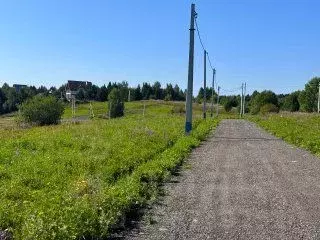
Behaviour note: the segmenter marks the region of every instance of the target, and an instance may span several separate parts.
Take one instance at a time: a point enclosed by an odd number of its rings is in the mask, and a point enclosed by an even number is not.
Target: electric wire
[[[211,62],[210,56],[203,43],[200,32],[197,21],[197,18],[195,18],[195,23],[198,37],[203,50],[204,51],[206,51],[207,56],[209,63],[209,64],[211,68],[213,72],[214,70],[214,69]]]

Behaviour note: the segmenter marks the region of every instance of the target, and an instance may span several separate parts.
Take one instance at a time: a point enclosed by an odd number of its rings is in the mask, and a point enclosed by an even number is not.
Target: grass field
[[[320,116],[315,114],[307,114],[299,113],[295,114],[291,113],[283,113],[281,114],[274,114],[266,116],[261,116],[249,117],[249,119],[255,122],[259,125],[278,137],[279,137],[290,143],[295,145],[306,149],[319,156],[320,156]]]
[[[166,113],[170,112],[173,107],[180,107],[184,108],[185,104],[184,102],[173,102],[159,101],[156,100],[152,101],[147,101],[125,102],[125,115],[143,115],[144,107],[145,104],[145,114],[151,115],[160,113]],[[93,112],[96,117],[108,117],[108,102],[91,102],[92,106]],[[90,116],[90,103],[86,103],[84,104],[76,104],[76,112],[75,116],[78,117]],[[66,104],[65,113],[64,111],[63,119],[67,119],[72,117],[71,109],[70,104]],[[193,108],[196,117],[200,117],[202,109],[202,105],[194,103]],[[154,110],[156,106],[156,112]]]
[[[6,230],[12,233],[15,239],[90,239],[108,236],[110,227],[114,225],[129,211],[133,208],[142,206],[156,195],[160,183],[170,175],[183,160],[193,147],[197,146],[217,124],[218,120],[209,120],[205,121],[195,118],[193,133],[189,136],[184,136],[184,116],[179,114],[172,114],[172,103],[146,102],[145,117],[141,112],[143,105],[139,103],[130,103],[126,105],[127,113],[123,118],[110,120],[99,118],[75,124],[67,122],[57,126],[36,127],[27,129],[0,129],[1,142],[0,149],[0,230]],[[104,103],[95,103],[96,114],[103,114],[105,110]],[[85,113],[87,106],[82,106],[77,111]],[[67,109],[63,118],[68,118],[70,113]],[[195,110],[197,116],[201,116],[200,108]]]

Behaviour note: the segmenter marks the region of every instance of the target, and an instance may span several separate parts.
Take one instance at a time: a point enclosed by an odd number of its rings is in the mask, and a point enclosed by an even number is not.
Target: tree
[[[163,98],[162,94],[163,96],[163,91],[162,91],[160,82],[156,81],[153,85],[154,86],[152,86],[155,99],[161,99]]]
[[[142,99],[144,100],[148,100],[153,93],[152,92],[152,86],[151,88],[150,84],[146,83],[143,83],[142,90],[141,89]]]
[[[122,117],[124,114],[124,104],[123,99],[122,99],[120,90],[116,88],[113,88],[110,93],[108,97],[110,110],[110,116],[111,118]]]
[[[87,99],[92,100],[96,100],[97,98],[98,93],[99,89],[99,87],[95,85],[93,85],[91,86],[86,89],[87,95]]]
[[[122,100],[125,101],[127,101],[129,92],[128,83],[124,81],[123,82],[118,84],[117,87],[120,91],[120,95]]]
[[[206,89],[205,91],[203,87],[200,87],[197,97],[197,101],[199,102],[203,102],[204,96],[204,91],[206,94],[206,100],[209,101],[211,99],[212,95],[212,88],[206,87]],[[215,95],[215,92],[214,93]]]
[[[255,93],[255,94],[252,98],[249,105],[250,105],[250,112],[253,114],[257,114],[259,111],[260,113],[260,108],[265,105],[270,103],[271,104],[276,105],[274,106],[279,107],[278,100],[278,99],[275,93],[274,92],[265,90],[266,91],[264,91],[260,93]]]
[[[3,114],[4,113],[3,104],[5,103],[6,99],[6,97],[2,89],[0,87],[0,114]]]
[[[84,89],[82,88],[80,88],[77,93],[76,95],[76,99],[81,100],[85,100],[86,96],[86,93]]]
[[[320,79],[320,78],[316,77],[314,78],[313,78],[305,85],[305,89],[300,93],[298,98],[300,105],[301,109],[304,111],[310,112],[317,111],[317,104],[318,94],[318,90]]]
[[[61,118],[64,111],[64,107],[62,103],[52,96],[46,96],[38,95],[30,99],[29,99],[23,103],[20,107],[20,111],[23,121],[39,125],[44,125],[57,124]]]
[[[97,98],[95,98],[99,101],[100,101],[104,102],[108,100],[108,91],[106,86],[104,85],[98,90],[97,94]]]
[[[283,103],[282,105],[282,109],[287,111],[296,112],[294,111],[299,111],[300,107],[299,101],[298,98],[300,94],[299,90],[284,97]]]
[[[37,90],[37,93],[40,94],[44,95],[48,95],[48,89],[44,86],[41,85]]]
[[[273,104],[269,103],[266,104],[262,106],[261,105],[260,112],[261,114],[274,113],[278,113],[279,111],[279,107]]]
[[[138,85],[134,92],[134,100],[137,101],[142,100],[142,97],[141,88],[139,84]]]
[[[170,101],[168,100],[173,100],[174,92],[174,90],[172,84],[167,84],[166,87],[165,91],[164,89],[165,93],[165,100]]]
[[[19,98],[18,94],[15,90],[14,88],[9,88],[9,89],[6,93],[6,97],[7,99],[3,105],[4,112],[8,112],[7,113],[18,110]]]
[[[224,108],[226,112],[230,112],[232,109],[232,108],[237,106],[238,105],[237,102],[236,96],[230,96],[228,97],[227,97],[225,102],[224,104]]]

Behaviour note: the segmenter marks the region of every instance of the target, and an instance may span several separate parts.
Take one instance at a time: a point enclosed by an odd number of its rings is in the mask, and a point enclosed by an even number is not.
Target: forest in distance
[[[117,88],[120,93],[122,101],[156,100],[177,101],[185,101],[186,95],[186,90],[182,90],[178,85],[166,84],[164,88],[159,81],[152,84],[148,83],[139,84],[137,87],[129,87],[128,82],[115,83],[110,82],[106,85],[100,86],[93,85],[83,88],[78,89],[76,96],[77,101],[81,102],[92,101],[99,101],[103,102],[108,100],[108,96],[113,89]],[[295,112],[296,111],[309,112],[313,112],[317,111],[317,105],[320,77],[315,77],[306,83],[304,89],[285,94],[276,94],[270,90],[266,90],[261,92],[255,91],[251,94],[245,95],[246,106],[245,111],[254,114],[260,112],[260,108],[268,104],[263,111],[272,112],[278,112],[279,110]],[[16,111],[23,102],[37,95],[41,95],[46,96],[51,95],[66,102],[66,85],[63,85],[58,88],[54,87],[48,88],[44,86],[37,87],[33,86],[26,86],[18,90],[5,83],[0,88],[0,115]],[[226,112],[231,111],[232,108],[240,106],[240,95],[221,95],[218,102],[225,107]],[[201,87],[195,96],[194,101],[199,103],[203,102],[204,94],[204,88]],[[206,87],[206,101],[212,101],[212,87]],[[216,104],[217,98],[217,92],[213,91],[213,100]]]

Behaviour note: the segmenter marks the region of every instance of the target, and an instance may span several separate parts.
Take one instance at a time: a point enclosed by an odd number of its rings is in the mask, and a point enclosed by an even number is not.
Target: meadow
[[[255,122],[260,126],[276,136],[292,144],[303,148],[308,150],[314,154],[320,157],[320,119],[319,115],[315,114],[299,113],[282,113],[278,114],[272,114],[264,116],[252,116],[248,119]]]
[[[178,103],[169,103],[153,101],[147,101],[145,105],[145,114],[143,115],[144,104],[140,102],[131,102],[126,104],[126,112],[125,117],[117,119],[105,119],[106,111],[106,103],[93,103],[93,107],[96,117],[90,120],[73,123],[66,121],[59,125],[21,129],[12,127],[0,129],[1,144],[0,149],[0,230],[9,232],[16,239],[97,239],[107,237],[110,233],[110,229],[118,224],[126,214],[134,209],[142,207],[155,197],[162,182],[170,176],[183,161],[193,147],[197,146],[218,123],[218,119],[201,120],[200,107],[195,106],[194,129],[191,135],[184,136],[184,115],[173,111]],[[78,116],[88,115],[88,104],[79,106],[77,112]],[[67,108],[63,119],[68,119],[71,115],[71,111]]]

